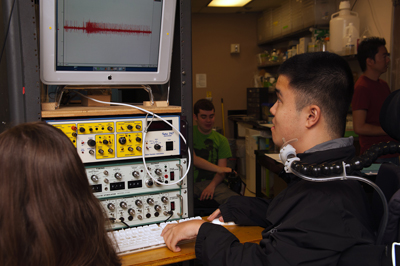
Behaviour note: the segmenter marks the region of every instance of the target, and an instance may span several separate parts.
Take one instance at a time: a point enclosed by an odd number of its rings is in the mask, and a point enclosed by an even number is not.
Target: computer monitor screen
[[[170,73],[176,0],[42,0],[40,4],[40,69],[42,82],[46,84],[59,85],[126,85],[149,84],[164,84],[168,82]]]

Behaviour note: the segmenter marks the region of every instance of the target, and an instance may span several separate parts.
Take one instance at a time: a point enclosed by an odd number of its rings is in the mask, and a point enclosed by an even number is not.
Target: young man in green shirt
[[[238,195],[238,194],[229,189],[223,182],[226,172],[230,172],[232,169],[227,167],[227,159],[232,156],[227,138],[213,130],[215,115],[215,109],[213,103],[206,99],[201,99],[194,104],[194,114],[193,118],[197,122],[197,126],[194,126],[193,138],[194,152],[194,163],[195,167],[194,172],[195,183],[194,188],[194,197],[202,200],[213,199],[220,204],[224,203],[229,197]]]

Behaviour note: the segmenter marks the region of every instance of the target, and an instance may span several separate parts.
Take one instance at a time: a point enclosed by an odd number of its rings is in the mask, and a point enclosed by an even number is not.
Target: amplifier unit
[[[111,118],[72,120],[53,120],[47,122],[63,131],[70,139],[76,147],[77,151],[81,158],[83,163],[88,163],[106,161],[113,161],[136,158],[146,157],[158,157],[180,155],[180,138],[179,134],[180,126],[180,116],[162,116],[168,123],[158,118],[147,118],[142,116],[138,116],[126,118]]]
[[[111,199],[101,200],[101,202],[107,215],[112,222],[113,229],[118,229],[126,227],[136,226],[153,223],[159,223],[168,219],[170,220],[174,220],[188,217],[187,189],[180,190],[168,191],[163,192],[137,195],[132,197],[124,197]]]
[[[145,193],[150,193],[167,190],[187,188],[187,179],[186,177],[180,182],[170,185],[170,184],[180,180],[187,170],[187,159],[169,159],[171,160],[152,161],[146,162],[146,166],[152,177],[149,176],[142,161],[96,166],[87,165],[85,166],[88,179],[94,194],[99,199],[124,196]],[[159,183],[155,182],[154,177]]]

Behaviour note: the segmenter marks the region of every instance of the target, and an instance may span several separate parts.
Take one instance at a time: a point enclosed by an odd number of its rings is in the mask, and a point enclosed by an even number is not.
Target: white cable
[[[188,165],[185,173],[178,181],[170,183],[162,183],[160,182],[152,176],[148,170],[147,164],[146,164],[144,155],[145,151],[144,147],[145,139],[148,127],[147,125],[145,129],[142,133],[143,135],[142,150],[142,157],[143,163],[147,173],[150,177],[154,181],[159,184],[163,185],[167,185],[167,186],[176,184],[182,181],[187,175],[190,169],[191,163],[190,147],[187,144],[186,140],[179,130],[177,129],[170,123],[166,120],[154,113],[144,109],[137,106],[132,105],[123,103],[109,102],[102,101],[89,97],[78,92],[75,92],[78,94],[86,98],[96,102],[106,104],[110,104],[124,106],[137,109],[151,115],[153,115],[153,120],[155,116],[157,118],[158,118],[173,128],[180,136],[184,142],[188,147]]]
[[[325,177],[313,178],[315,177],[309,177],[298,172],[291,167],[291,172],[297,176],[307,181],[316,182],[324,182],[344,180],[354,180],[363,182],[371,186],[377,192],[381,199],[383,206],[383,214],[380,227],[378,233],[377,237],[376,244],[381,245],[382,239],[387,225],[388,217],[388,207],[386,198],[384,194],[380,188],[374,183],[368,179],[356,176],[346,176],[345,164],[343,161],[343,176]]]
[[[396,261],[396,249],[395,247],[400,245],[400,243],[396,242],[393,242],[392,245],[392,264],[393,266],[397,266]]]
[[[147,134],[147,132],[143,132],[143,136],[142,151],[143,149],[142,155],[142,159],[147,173],[154,182],[161,185],[173,185],[178,183],[182,181],[186,176],[189,170],[191,158],[190,153],[189,147],[188,150],[188,167],[184,175],[178,180],[174,182],[166,184],[159,181],[151,175],[151,174],[148,169],[145,161],[144,150],[145,146],[144,148],[145,139]]]
[[[356,176],[350,176],[346,175],[346,166],[345,162],[342,162],[343,167],[343,171],[342,176],[324,177],[312,177],[304,175],[292,168],[293,161],[300,161],[300,158],[297,157],[295,149],[288,143],[298,139],[288,141],[285,145],[284,149],[281,149],[280,153],[280,158],[285,158],[287,161],[282,161],[285,166],[284,168],[287,173],[291,173],[307,181],[316,182],[326,182],[344,180],[354,180],[363,182],[371,186],[377,192],[381,199],[383,206],[383,216],[381,221],[381,225],[378,232],[376,243],[379,245],[381,244],[384,232],[387,225],[388,217],[388,207],[386,198],[384,194],[380,188],[374,183],[368,179]]]

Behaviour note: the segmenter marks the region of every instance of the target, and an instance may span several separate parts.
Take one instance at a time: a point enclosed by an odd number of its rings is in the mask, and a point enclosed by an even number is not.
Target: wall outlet
[[[240,53],[240,44],[231,44],[231,53]]]

